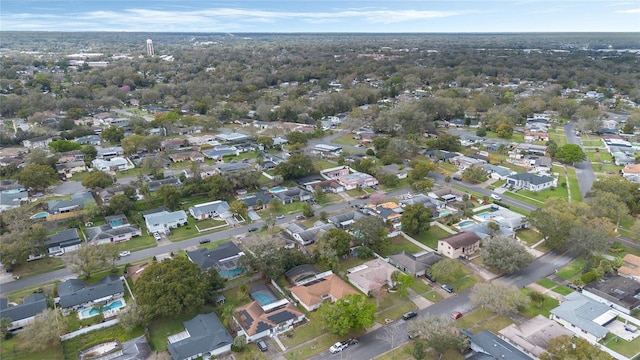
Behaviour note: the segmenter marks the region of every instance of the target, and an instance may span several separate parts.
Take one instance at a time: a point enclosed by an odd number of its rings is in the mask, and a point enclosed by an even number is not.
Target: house
[[[153,233],[157,232],[159,233],[168,234],[171,229],[186,225],[188,221],[186,213],[182,210],[172,212],[164,207],[154,209],[142,212],[148,232]]]
[[[408,205],[418,204],[422,204],[426,208],[431,209],[434,216],[438,215],[439,211],[445,207],[445,202],[439,200],[420,193],[420,194],[413,195],[399,202],[399,205],[404,208]]]
[[[289,289],[293,298],[297,300],[307,311],[312,311],[317,309],[325,302],[334,302],[348,295],[358,293],[353,288],[338,276],[329,271],[308,279]]]
[[[0,319],[9,318],[12,322],[8,330],[11,331],[17,330],[34,321],[35,317],[47,308],[47,303],[45,294],[41,293],[34,293],[24,298],[22,304],[10,306],[7,298],[0,298]]]
[[[77,194],[73,194],[71,200],[52,200],[47,202],[49,213],[54,214],[64,213],[81,210],[88,204],[95,203],[92,191],[88,191],[83,193]]]
[[[112,300],[124,297],[124,287],[120,278],[115,275],[107,275],[95,284],[86,284],[83,280],[77,279],[70,279],[63,282],[58,285],[58,291],[59,299],[57,299],[61,308],[67,311],[76,311],[83,308],[90,308],[96,305],[100,305]]]
[[[82,241],[76,228],[66,229],[49,236],[45,243],[47,247],[49,255],[56,255],[63,254],[67,252],[74,251],[80,248]]]
[[[470,343],[469,348],[477,354],[472,357],[474,359],[494,359],[499,360],[503,359],[516,360],[531,360],[531,358],[514,346],[494,334],[488,330],[482,330],[475,334],[463,328],[462,332],[469,337]]]
[[[428,196],[432,198],[444,201],[445,203],[462,201],[463,197],[468,194],[462,191],[448,187],[444,187],[442,188],[428,193]]]
[[[47,150],[49,149],[48,145],[54,140],[54,137],[46,135],[44,136],[36,137],[31,139],[23,140],[22,143],[23,146],[30,149],[42,149]]]
[[[337,193],[345,191],[345,187],[335,180],[316,180],[314,181],[306,182],[301,185],[306,190],[312,192],[316,191],[317,188],[319,188],[325,193],[329,192],[333,193]]]
[[[193,217],[197,220],[202,220],[210,218],[228,218],[233,215],[228,211],[230,207],[226,201],[217,200],[212,202],[195,205],[189,208],[188,210],[192,217]]]
[[[603,276],[602,280],[596,280],[586,284],[583,288],[582,294],[587,297],[596,301],[607,305],[612,308],[628,315],[635,309],[640,308],[640,283],[629,278],[613,274]]]
[[[527,143],[519,143],[513,150],[509,152],[509,157],[517,157],[519,153],[520,155],[531,154],[535,154],[543,156],[547,153],[547,145],[539,145]]]
[[[320,273],[313,265],[304,264],[296,266],[289,270],[285,274],[285,279],[295,286],[299,285],[306,282],[308,280],[316,278]]]
[[[172,162],[176,163],[181,162],[188,160],[194,162],[198,162],[203,163],[204,161],[204,155],[200,152],[195,151],[191,151],[189,152],[183,152],[171,154],[168,155]]]
[[[161,186],[166,185],[177,187],[179,187],[182,183],[180,179],[176,177],[167,177],[162,179],[156,180],[151,180],[147,183],[149,191],[154,192],[158,190]]]
[[[464,225],[463,229],[468,232],[472,232],[482,239],[485,239],[491,237],[495,234],[501,235],[505,237],[515,237],[515,232],[503,226],[499,226],[497,230],[490,228],[489,224],[494,222],[490,220],[482,220],[482,221],[468,225]]]
[[[168,337],[168,350],[173,360],[187,360],[199,358],[210,358],[231,351],[231,346],[233,343],[233,339],[214,312],[206,314],[200,314],[193,318],[183,323],[185,331],[172,335]]]
[[[313,195],[311,192],[298,187],[294,188],[291,188],[284,191],[281,191],[273,194],[273,197],[278,199],[283,204],[290,204],[296,201],[306,201],[312,199]]]
[[[334,228],[334,225],[330,223],[324,223],[319,221],[314,224],[314,226],[308,229],[303,225],[294,223],[288,226],[285,230],[286,233],[290,235],[292,239],[298,242],[303,245],[308,245],[316,241],[328,230]]]
[[[557,180],[549,176],[543,175],[538,175],[530,173],[520,173],[513,175],[509,175],[506,180],[505,187],[511,187],[515,189],[522,189],[537,192],[554,187],[557,187]]]
[[[0,151],[0,159],[11,158],[19,157],[23,155],[26,155],[29,151],[29,149],[24,147],[11,147],[9,148],[1,148]]]
[[[426,275],[428,269],[436,263],[443,259],[441,256],[434,252],[429,252],[425,251],[414,254],[407,253],[403,250],[402,252],[395,254],[389,255],[389,263],[405,273],[418,277]]]
[[[394,266],[381,259],[374,259],[363,264],[349,269],[347,271],[347,277],[350,283],[366,295],[370,295],[379,291],[386,285],[392,288],[394,284],[391,278],[391,274],[397,270]]]
[[[462,232],[438,240],[438,253],[452,259],[456,259],[462,256],[470,256],[478,250],[480,249],[480,242],[481,238],[473,232],[461,231]]]
[[[1,212],[20,206],[23,201],[29,201],[29,196],[28,191],[21,187],[14,189],[9,189],[0,191],[0,212]]]
[[[71,150],[73,151],[61,152],[63,153],[58,153],[58,159],[57,163],[59,164],[72,162],[77,161],[84,161],[85,157],[83,152],[79,150]]]
[[[296,324],[306,319],[304,313],[300,312],[292,302],[277,295],[273,288],[263,284],[255,284],[249,290],[249,294],[253,301],[234,310],[234,318],[236,323],[239,328],[238,335],[245,335],[248,341],[255,341],[268,336],[273,336],[289,330]]]
[[[81,161],[75,161],[63,163],[56,164],[55,168],[58,174],[63,175],[70,177],[77,173],[86,172],[87,168],[84,161],[80,160]]]
[[[531,172],[541,174],[550,174],[552,167],[552,160],[549,156],[531,155],[525,155],[522,159],[522,165],[526,168]]]
[[[525,216],[495,204],[491,204],[483,209],[485,211],[479,210],[473,217],[476,221],[483,222],[492,221],[503,227],[511,232],[514,232],[521,229],[528,228],[529,225]]]
[[[512,324],[499,331],[500,336],[505,340],[511,344],[522,350],[527,354],[536,358],[546,352],[548,347],[549,341],[554,338],[561,336],[573,337],[573,333],[556,322],[541,315],[538,315],[533,318],[526,321],[520,324]]]
[[[118,146],[117,147],[113,147],[101,148],[97,150],[97,154],[96,158],[99,159],[108,160],[115,157],[120,157],[124,155],[124,151],[123,151],[122,147]]]
[[[380,217],[384,222],[389,221],[396,222],[400,221],[404,209],[395,202],[386,202],[378,205],[374,204],[365,205],[362,209],[363,212],[372,215]]]
[[[222,164],[218,165],[217,168],[218,172],[222,175],[251,169],[251,165],[247,163],[241,162],[237,162],[239,163],[234,163]]]
[[[248,209],[258,210],[267,207],[273,197],[269,193],[265,192],[257,192],[259,193],[244,195],[238,199],[246,204]]]
[[[88,135],[74,139],[74,141],[82,145],[88,145],[99,146],[101,145],[101,141],[100,136],[96,135]]]
[[[327,219],[329,223],[334,224],[338,228],[342,229],[346,229],[352,224],[359,219],[366,216],[365,214],[360,211],[349,211],[347,212],[332,216]]]
[[[352,172],[354,172],[350,167],[346,166],[340,166],[338,167],[331,168],[325,169],[320,171],[320,175],[324,178],[328,180],[335,179],[339,178],[339,177],[348,175]]]
[[[134,168],[135,166],[128,158],[120,157],[111,157],[108,159],[94,159],[92,162],[93,167],[98,170],[108,172],[112,171],[113,172],[129,170]]]
[[[450,152],[443,150],[429,150],[425,152],[425,156],[430,159],[437,161],[444,162],[446,162],[455,157],[459,156],[459,154],[454,152]]]
[[[549,141],[549,135],[547,132],[535,131],[525,131],[524,136],[524,141],[527,143],[531,143],[535,141],[540,141],[545,142]]]
[[[632,254],[628,254],[624,256],[623,261],[624,264],[618,270],[618,275],[623,276],[636,281],[640,282],[640,257],[636,255]]]
[[[176,151],[184,147],[188,144],[188,141],[180,138],[170,138],[172,139],[167,139],[161,142],[161,148],[166,151]]]
[[[100,226],[90,227],[86,229],[87,237],[87,243],[94,245],[98,245],[110,243],[117,243],[130,240],[132,237],[141,236],[142,233],[140,228],[130,224],[124,214],[118,214],[120,215],[109,216],[105,217],[105,224]]]
[[[230,241],[219,244],[219,246],[213,249],[202,248],[192,251],[187,251],[187,256],[189,260],[196,264],[204,271],[206,271],[211,268],[215,268],[222,277],[231,277],[239,274],[243,272],[243,269],[238,265],[238,260],[246,254],[234,243]]]
[[[485,160],[463,155],[459,155],[448,160],[452,163],[457,166],[460,170],[464,170],[470,167],[481,167],[488,162]]]
[[[578,292],[573,292],[565,296],[566,300],[557,307],[551,310],[550,319],[554,320],[558,322],[576,335],[585,339],[593,343],[597,342],[604,338],[609,332],[606,326],[617,319],[617,312],[607,305],[594,300]]]
[[[103,205],[108,205],[111,198],[115,195],[120,195],[124,194],[125,189],[129,187],[135,190],[136,194],[138,190],[137,185],[134,183],[123,185],[117,185],[106,188],[98,191],[97,195],[102,202]]]
[[[225,156],[238,156],[241,152],[234,146],[220,145],[208,150],[203,150],[202,152],[206,157],[216,161],[220,161]]]
[[[346,190],[351,190],[355,189],[359,187],[369,187],[377,185],[379,183],[378,179],[368,174],[364,173],[356,172],[351,173],[351,174],[338,177],[337,180],[344,188]]]
[[[396,164],[388,164],[390,165],[385,165],[381,167],[380,168],[381,171],[386,174],[390,175],[394,175],[399,179],[403,179],[407,178],[409,172],[413,170],[411,167],[402,167],[401,169],[400,165]]]
[[[313,153],[320,154],[323,156],[332,157],[338,157],[342,152],[342,147],[340,146],[331,145],[327,144],[317,144],[313,147],[312,151]]]
[[[246,142],[251,140],[252,139],[248,136],[241,133],[234,132],[230,133],[222,133],[214,135],[214,138],[219,141],[226,143],[241,143]]]
[[[638,177],[640,176],[640,164],[626,164],[621,171],[621,173],[623,177],[629,179],[633,178]]]
[[[497,180],[505,180],[508,176],[518,174],[514,170],[501,166],[494,165],[490,164],[486,164],[482,166],[487,172],[490,178]]]

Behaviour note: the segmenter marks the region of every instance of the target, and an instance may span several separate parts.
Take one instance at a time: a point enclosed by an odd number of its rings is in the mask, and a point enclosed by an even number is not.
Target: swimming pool
[[[255,300],[262,306],[268,305],[275,302],[277,300],[273,294],[269,292],[257,292],[251,294],[254,299]]]
[[[464,227],[470,226],[475,224],[475,222],[470,220],[466,220],[458,223],[456,225],[461,228]]]
[[[107,304],[102,307],[102,311],[104,312],[109,310],[113,310],[121,308],[125,306],[124,300],[120,299]],[[80,311],[79,315],[80,319],[89,318],[87,317],[92,317],[99,314],[100,312],[98,309],[94,308],[88,308],[81,311]]]
[[[442,217],[452,214],[452,212],[448,210],[442,210],[438,213],[440,218],[441,217]]]
[[[479,214],[474,215],[477,217],[485,220],[490,218],[492,216],[490,212],[483,212]]]
[[[282,192],[287,190],[287,188],[280,186],[276,187],[274,187],[270,189],[269,188],[269,192],[274,193]]]
[[[110,224],[112,228],[122,226],[120,225],[124,225],[123,224],[122,220],[118,219],[117,219],[110,221]]]
[[[40,212],[31,216],[30,219],[38,219],[45,218],[50,214],[47,212]]]
[[[235,268],[237,269],[222,270],[218,273],[223,277],[227,277],[228,278],[236,276],[240,274],[245,270],[241,268]]]

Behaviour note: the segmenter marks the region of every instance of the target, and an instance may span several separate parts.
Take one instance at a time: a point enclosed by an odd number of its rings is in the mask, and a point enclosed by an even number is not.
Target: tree
[[[513,239],[503,236],[496,235],[484,241],[483,252],[483,263],[488,266],[495,268],[502,272],[509,274],[513,273],[528,266],[535,258],[528,252],[524,246]]]
[[[120,127],[116,126],[110,126],[108,127],[102,131],[101,135],[102,139],[103,139],[111,143],[120,143],[120,142],[124,137],[124,129]]]
[[[428,176],[428,172],[435,170],[435,165],[433,162],[426,160],[415,161],[412,165],[413,169],[409,174],[412,180],[415,181],[421,180]]]
[[[306,202],[304,202],[302,210],[303,214],[306,218],[310,218],[314,216],[315,215],[313,207],[310,203]]]
[[[545,236],[547,246],[553,249],[563,249],[567,244],[570,230],[574,227],[586,222],[591,211],[587,203],[579,202],[569,202],[561,198],[553,197],[546,200],[543,206],[539,207],[529,214],[528,220],[533,225]]]
[[[427,146],[429,149],[444,150],[448,151],[453,152],[459,151],[462,147],[460,137],[446,133],[440,133],[437,138],[430,138],[427,142]]]
[[[422,179],[424,180],[416,181],[412,181],[411,186],[412,190],[416,191],[416,192],[420,193],[431,190],[433,186],[433,182],[429,179]],[[451,179],[449,176],[449,183]]]
[[[109,207],[113,214],[126,214],[131,210],[135,209],[135,205],[133,201],[127,196],[123,194],[117,194],[113,195],[109,202]]]
[[[96,270],[103,269],[109,265],[109,261],[111,258],[110,247],[116,247],[108,243],[107,245],[85,245],[76,251],[72,253],[71,261],[71,271],[75,273],[79,276],[83,276],[88,279]]]
[[[293,131],[286,135],[286,136],[288,143],[293,144],[306,144],[308,140],[308,136],[304,133],[296,131]]]
[[[58,180],[56,171],[52,167],[45,165],[32,164],[25,167],[17,174],[13,176],[18,182],[26,188],[30,188],[37,191],[42,191],[54,184]]]
[[[246,203],[242,201],[234,201],[236,202],[232,202],[229,206],[229,210],[232,214],[242,216],[240,217],[246,218],[247,216],[248,211],[248,207]]]
[[[422,203],[417,203],[406,206],[400,220],[402,225],[402,230],[407,233],[416,235],[429,230],[431,221],[433,214],[431,209],[425,207]]]
[[[495,282],[479,283],[475,284],[471,291],[470,298],[473,305],[477,307],[485,308],[497,314],[504,315],[523,308],[529,302],[529,297],[521,292],[517,287],[494,281]]]
[[[378,253],[383,252],[389,244],[390,240],[387,238],[388,230],[382,219],[376,216],[367,216],[359,219],[354,222],[351,227],[351,231],[354,236],[354,244],[365,246]]]
[[[482,167],[470,166],[464,170],[462,174],[462,179],[466,182],[473,184],[484,182],[488,179],[486,171]]]
[[[383,333],[377,337],[379,339],[386,342],[390,345],[391,349],[395,349],[399,342],[404,336],[404,331],[399,325],[393,324],[385,327]]]
[[[3,317],[1,318],[0,319],[0,335],[3,339],[8,334],[11,327],[13,323],[12,319],[8,317]]]
[[[55,140],[49,143],[49,148],[53,150],[55,152],[66,152],[81,149],[82,145],[74,141],[59,139],[60,140]]]
[[[283,241],[277,237],[254,235],[243,240],[248,250],[245,256],[239,258],[243,268],[262,272],[264,278],[276,279],[283,275],[287,271],[296,266],[308,263],[309,259],[306,255],[299,251],[288,251],[283,249],[284,245]]]
[[[275,173],[282,176],[286,180],[297,179],[306,176],[310,175],[316,172],[312,160],[307,156],[303,154],[296,153],[291,155],[287,161],[282,163],[278,164],[274,170],[274,174]]]
[[[342,336],[352,330],[361,330],[374,324],[376,307],[374,304],[370,303],[364,295],[358,294],[349,294],[333,303],[324,302],[319,309],[319,316],[325,327],[330,333]]]
[[[555,155],[555,158],[564,163],[571,164],[584,161],[588,158],[580,146],[576,144],[566,144],[560,147],[559,147]]]
[[[502,138],[509,138],[512,136],[513,132],[513,128],[511,125],[507,124],[501,124],[495,130],[497,135]]]
[[[609,246],[612,240],[613,233],[606,230],[611,228],[611,223],[606,219],[598,218],[596,219],[592,219],[587,222],[580,225],[572,227],[569,232],[569,236],[568,240],[572,247],[574,249],[592,256],[606,250]]]
[[[137,153],[143,145],[145,140],[145,136],[140,135],[136,134],[133,134],[122,139],[121,144],[124,154],[131,155]]]
[[[485,126],[483,125],[481,126],[479,126],[476,131],[476,136],[483,137],[485,137],[487,135],[487,131]]]
[[[435,279],[439,282],[444,284],[448,283],[452,283],[466,274],[464,270],[462,265],[455,260],[451,259],[444,259],[434,264],[431,268],[431,273]]]
[[[454,322],[449,316],[444,315],[439,317],[429,316],[423,317],[419,320],[413,321],[409,324],[408,329],[409,333],[417,334],[419,341],[424,341],[425,345],[432,348],[438,354],[438,358],[441,359],[443,354],[450,349],[454,349],[462,351],[468,348],[469,340],[467,336],[461,332]]]
[[[410,286],[413,280],[413,277],[398,270],[395,270],[391,275],[391,279],[393,282],[395,287],[400,294],[404,295],[408,294],[407,288]]]
[[[621,221],[626,219],[630,219],[629,210],[625,203],[621,201],[620,197],[616,194],[599,190],[588,192],[587,196],[587,200],[590,204],[595,216],[607,218],[618,227]]]
[[[66,317],[62,315],[59,309],[45,309],[42,313],[38,314],[33,322],[25,326],[23,330],[18,334],[19,338],[23,339],[24,350],[30,352],[34,352],[43,350],[61,342],[60,337],[66,330],[66,325],[67,321]]]
[[[232,191],[232,187],[230,183],[226,179],[219,175],[215,175],[213,176],[207,177],[204,181],[205,188],[208,189],[208,196],[213,199],[230,199]]]
[[[323,202],[327,197],[327,196],[321,186],[316,186],[315,190],[314,188],[314,193],[313,198],[318,202]]]
[[[537,308],[541,308],[546,298],[544,295],[536,291],[530,291],[527,295]]]
[[[180,208],[181,192],[173,185],[167,184],[163,184],[158,188],[156,192],[156,196],[162,199],[163,205],[173,211]]]
[[[548,343],[547,348],[547,352],[540,355],[540,360],[570,360],[577,359],[600,360],[609,360],[613,358],[607,353],[601,350],[584,339],[576,336],[570,337],[566,335],[563,335],[552,339]]]
[[[335,228],[334,229],[330,229],[323,234],[317,242],[317,245],[314,252],[323,259],[327,260],[337,256],[339,257],[344,255],[349,251],[351,240],[351,236],[346,231]]]
[[[190,261],[185,257],[178,257],[171,259],[167,259],[160,262],[154,263],[147,267],[135,284],[135,291],[138,303],[141,307],[146,322],[161,317],[175,316],[188,309],[193,309],[203,305],[210,292],[211,287],[206,274],[202,272],[198,265]]]
[[[143,315],[140,306],[134,301],[123,311],[118,314],[119,324],[125,331],[129,332],[139,326],[143,324]]]
[[[558,150],[558,146],[556,142],[554,140],[550,139],[550,140],[546,142],[547,150],[547,152],[553,159],[556,155]]]
[[[99,188],[103,189],[108,187],[112,185],[115,181],[114,177],[103,171],[96,171],[92,172],[82,180],[82,185],[87,188],[94,190]]]

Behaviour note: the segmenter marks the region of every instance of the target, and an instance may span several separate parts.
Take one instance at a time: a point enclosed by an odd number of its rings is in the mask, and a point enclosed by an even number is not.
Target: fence
[[[119,323],[119,319],[113,319],[105,322],[94,325],[60,336],[61,341],[63,341],[74,338],[92,331],[101,329],[113,326]]]

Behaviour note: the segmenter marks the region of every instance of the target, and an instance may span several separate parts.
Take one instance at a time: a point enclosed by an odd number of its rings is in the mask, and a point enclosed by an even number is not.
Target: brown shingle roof
[[[470,246],[480,241],[481,239],[479,236],[472,232],[463,231],[459,233],[439,240],[444,241],[454,248],[458,248],[463,247]]]
[[[322,295],[329,294],[336,299],[340,299],[349,294],[358,294],[355,290],[335,274],[331,274],[320,281],[315,281],[307,284],[296,286],[290,289],[293,294],[305,304],[310,307],[322,301]]]

